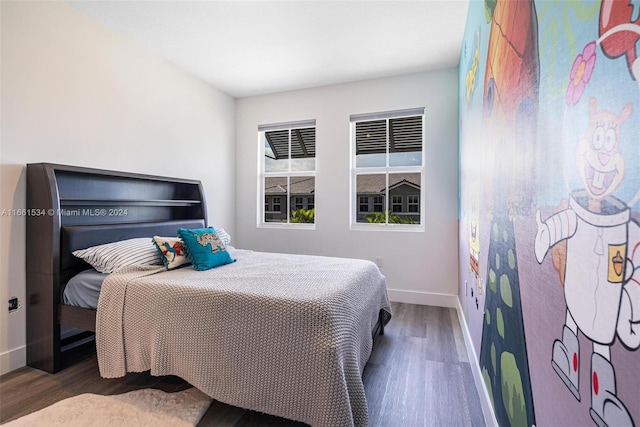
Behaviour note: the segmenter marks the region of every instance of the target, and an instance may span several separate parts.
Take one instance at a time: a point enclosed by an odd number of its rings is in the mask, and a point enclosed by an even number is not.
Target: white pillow
[[[72,252],[74,256],[82,259],[98,271],[102,273],[111,273],[121,267],[131,265],[162,265],[163,263],[159,252],[153,243],[151,238],[146,237],[144,238],[137,238],[120,241],[92,247]]]

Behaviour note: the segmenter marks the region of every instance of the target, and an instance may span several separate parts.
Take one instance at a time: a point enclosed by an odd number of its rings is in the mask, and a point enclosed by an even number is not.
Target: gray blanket
[[[101,375],[106,378],[122,377],[127,372],[151,371],[151,375],[177,375],[217,400],[233,405],[319,426],[367,426],[367,407],[361,374],[372,350],[372,331],[381,309],[390,312],[384,276],[370,261],[326,257],[276,254],[237,250],[232,253],[237,262],[206,271],[196,271],[189,267],[168,271],[154,267],[126,267],[110,275],[104,282],[99,301],[96,326],[96,344]]]

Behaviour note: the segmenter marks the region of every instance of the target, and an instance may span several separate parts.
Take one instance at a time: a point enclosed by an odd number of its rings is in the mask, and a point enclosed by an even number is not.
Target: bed
[[[78,249],[137,237],[174,236],[178,228],[195,229],[207,226],[206,205],[201,183],[197,181],[40,163],[27,165],[27,202],[33,214],[27,217],[27,364],[54,373],[64,365],[65,343],[61,333],[63,326],[96,333],[96,345],[101,374],[105,377],[120,377],[127,373],[150,370],[153,375],[177,375],[222,402],[320,426],[367,425],[367,409],[361,375],[372,348],[374,335],[381,333],[391,316],[384,278],[370,261],[325,257],[261,253],[227,248],[235,262],[203,272],[186,267],[168,271],[162,266],[133,266],[122,268],[103,279],[98,309],[63,304],[64,285],[90,267],[71,253]],[[83,340],[87,333],[77,333]]]

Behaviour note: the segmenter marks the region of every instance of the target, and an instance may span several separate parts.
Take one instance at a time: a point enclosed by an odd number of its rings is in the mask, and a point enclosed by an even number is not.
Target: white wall
[[[107,29],[63,2],[7,2],[1,2],[1,132],[0,136],[1,174],[1,209],[25,208],[25,163],[49,162],[178,177],[202,179],[209,203],[209,221],[234,232],[234,117],[235,99],[201,81]],[[1,216],[0,224],[0,375],[25,364],[26,323],[25,316],[25,222],[23,217]],[[17,312],[8,313],[6,300],[16,295],[23,305]]]
[[[399,301],[454,306],[457,302],[457,215],[458,150],[457,68],[446,70],[240,99],[236,103],[236,226],[234,242],[237,247],[266,251],[339,256],[369,259],[382,258],[382,271],[386,276],[391,299]],[[349,114],[426,106],[426,232],[349,231]],[[316,230],[266,229],[256,227],[257,192],[258,125],[316,118],[317,169],[316,182]]]

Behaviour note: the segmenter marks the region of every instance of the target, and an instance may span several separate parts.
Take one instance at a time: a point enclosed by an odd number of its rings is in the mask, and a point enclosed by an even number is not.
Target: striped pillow
[[[229,246],[231,242],[231,236],[222,228],[218,228],[216,227],[215,229],[218,236],[225,246]]]
[[[74,251],[73,255],[82,259],[98,271],[102,273],[111,273],[121,267],[131,265],[161,265],[163,264],[160,254],[154,245],[151,238],[137,238],[115,242]]]

